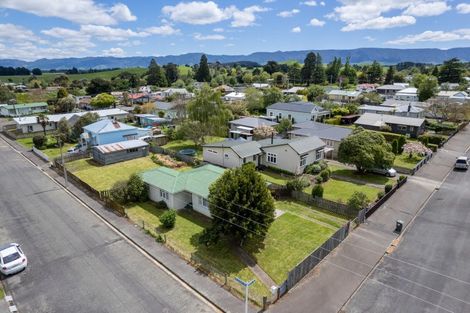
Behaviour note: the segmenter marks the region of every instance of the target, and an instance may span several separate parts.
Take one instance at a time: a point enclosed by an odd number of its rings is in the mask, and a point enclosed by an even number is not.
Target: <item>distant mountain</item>
[[[464,48],[455,48],[446,50],[434,49],[399,49],[377,48],[363,48],[347,50],[314,50],[294,51],[258,52],[248,55],[207,55],[209,62],[234,63],[243,62],[248,64],[252,62],[256,63],[263,64],[271,60],[279,62],[294,60],[301,62],[305,59],[306,54],[311,51],[320,53],[325,63],[329,62],[335,57],[340,57],[344,60],[347,57],[351,57],[351,63],[360,63],[371,62],[376,60],[384,64],[396,64],[402,62],[414,62],[440,64],[444,61],[454,57],[458,58],[464,61],[470,61],[470,47]],[[61,59],[41,59],[31,62],[12,59],[0,59],[0,66],[11,66],[16,67],[23,66],[31,69],[36,67],[44,70],[55,69],[65,69],[75,67],[79,69],[99,69],[116,68],[139,67],[147,67],[151,59],[155,58],[159,64],[175,63],[181,65],[187,64],[192,65],[199,62],[202,53],[190,53],[181,55],[171,55],[159,57],[104,57],[65,58]]]

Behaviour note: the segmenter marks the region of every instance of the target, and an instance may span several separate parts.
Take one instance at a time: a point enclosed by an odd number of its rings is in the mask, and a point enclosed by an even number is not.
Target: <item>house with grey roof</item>
[[[380,95],[387,99],[393,98],[397,92],[406,88],[402,85],[398,85],[392,84],[394,85],[384,85],[376,88],[376,92]]]
[[[333,102],[346,103],[356,102],[359,100],[359,96],[363,93],[360,91],[355,91],[357,90],[352,91],[348,90],[340,90],[336,89],[329,91],[326,95],[328,100]]]
[[[407,105],[410,105],[414,107],[425,109],[429,107],[431,105],[430,104],[426,102],[412,101],[408,101],[392,99],[387,99],[382,103],[381,102],[380,106],[385,107],[394,107],[394,108]]]
[[[269,120],[268,118],[258,117],[243,117],[229,122],[229,138],[234,139],[239,139],[239,138],[247,140],[252,140],[254,131],[257,128],[264,126],[268,126],[273,127],[279,123]]]
[[[419,118],[424,118],[424,109],[413,106],[411,103],[409,103],[404,105],[393,107],[380,106],[368,105],[363,105],[358,107],[359,114],[370,113],[382,114],[386,114],[398,116],[412,117]]]
[[[403,89],[395,93],[394,99],[396,100],[411,101],[419,101],[418,93],[418,89],[413,87],[410,87]]]
[[[48,108],[48,104],[44,102],[37,102],[39,103],[16,104],[10,104],[12,105],[4,104],[0,104],[0,116],[11,117],[23,116],[32,115],[40,113],[47,112]]]
[[[142,140],[131,140],[102,145],[93,147],[92,153],[93,155],[93,160],[100,164],[105,165],[116,163],[133,159],[147,156],[149,153],[149,144]]]
[[[406,117],[384,114],[364,113],[354,124],[362,127],[366,129],[382,131],[390,126],[391,132],[404,135],[415,138],[424,133],[425,129],[425,118],[420,118]]]
[[[293,130],[289,132],[289,136],[291,139],[309,137],[317,137],[321,139],[326,145],[324,152],[326,158],[336,159],[341,141],[352,133],[352,129],[349,128],[309,121],[310,122],[299,123],[293,125]]]
[[[311,102],[291,102],[287,103],[283,102],[279,102],[271,105],[267,107],[267,116],[275,118],[279,122],[281,119],[286,118],[292,121],[292,123],[297,123],[314,120],[321,120],[326,117],[330,116],[330,111],[326,110],[319,106]]]
[[[326,145],[319,137],[306,137],[304,138],[287,139],[271,138],[258,141],[228,140],[218,143],[203,145],[203,152],[204,161],[224,167],[230,168],[239,167],[248,162],[252,162],[259,166],[270,167],[289,172],[296,175],[303,174],[305,167],[324,158],[324,149]]]

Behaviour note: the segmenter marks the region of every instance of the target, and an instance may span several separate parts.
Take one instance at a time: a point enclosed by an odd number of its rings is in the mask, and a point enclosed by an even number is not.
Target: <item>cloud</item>
[[[440,15],[451,9],[451,7],[447,5],[446,1],[439,1],[435,2],[420,2],[411,4],[403,13],[404,15],[421,16],[435,16]]]
[[[312,7],[317,6],[317,2],[315,1],[304,1],[306,2],[302,2],[300,3],[307,6],[311,6]]]
[[[106,56],[113,56],[117,57],[120,56],[124,56],[125,54],[124,50],[121,48],[115,47],[106,50],[102,50],[103,55]]]
[[[225,37],[225,36],[219,34],[203,35],[199,33],[195,33],[194,35],[194,39],[200,41],[207,41],[211,40],[218,41],[227,39]]]
[[[321,27],[325,25],[325,21],[322,21],[315,18],[314,18],[310,20],[309,25],[312,26],[317,27]]]
[[[55,17],[64,19],[75,23],[84,24],[113,25],[121,21],[132,21],[136,20],[127,6],[121,3],[119,3],[109,8],[97,4],[92,0],[74,0],[70,1],[56,0],[0,0],[0,8],[12,9],[44,17]]]
[[[214,28],[213,31],[216,32],[221,33],[225,31],[224,28]]]
[[[292,28],[291,32],[296,33],[300,33],[301,31],[301,27],[297,26],[297,27]]]
[[[405,45],[414,44],[418,42],[444,42],[462,40],[470,41],[470,28],[465,29],[460,29],[452,31],[426,31],[419,34],[412,35],[408,35],[397,39],[386,42],[387,44],[396,45]]]
[[[171,25],[162,25],[162,26],[146,28],[144,31],[150,34],[160,35],[165,36],[175,35],[180,34],[180,30],[178,29],[173,28]]]
[[[263,0],[263,3],[267,3],[267,4],[276,2],[276,0]]]
[[[369,36],[365,36],[364,39],[370,42],[374,42],[376,39],[373,37]]]
[[[458,13],[463,14],[470,14],[470,4],[465,3],[461,3],[457,5],[456,8],[458,12]]]
[[[97,25],[83,25],[79,28],[81,33],[95,37],[102,41],[123,41],[129,38],[134,37],[146,37],[150,35],[150,33],[144,31],[138,32],[131,30],[132,29],[115,28],[107,26]]]
[[[26,41],[26,42],[35,41],[33,42],[41,41],[41,39],[35,35],[32,31],[21,26],[16,25],[12,24],[0,24],[0,42],[11,42],[18,43]]]
[[[292,17],[297,14],[300,13],[300,10],[296,9],[293,9],[289,11],[283,11],[277,14],[279,16],[285,18]]]
[[[245,27],[254,25],[255,21],[256,21],[256,17],[255,13],[259,13],[269,11],[269,9],[267,8],[262,7],[258,6],[250,6],[252,7],[248,7],[241,11],[237,10],[233,12],[233,20],[231,24],[232,27]]]
[[[340,30],[346,32],[358,30],[369,29],[384,29],[397,27],[401,27],[416,24],[416,19],[412,16],[405,16],[383,17],[381,16],[376,18],[358,22],[353,22],[347,25]]]

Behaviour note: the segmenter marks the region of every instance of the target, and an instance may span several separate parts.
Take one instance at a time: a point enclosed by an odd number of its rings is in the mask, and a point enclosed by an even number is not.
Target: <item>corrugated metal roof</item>
[[[260,150],[261,145],[259,142],[253,141],[231,140],[229,139],[227,140],[211,144],[204,145],[204,147],[224,148],[231,148],[240,158],[244,158],[248,157],[262,153],[261,148]]]
[[[97,113],[100,117],[117,116],[122,115],[126,115],[129,113],[117,108],[115,109],[98,110],[92,111],[85,111],[72,113],[62,114],[47,115],[49,122],[59,122],[63,117],[67,120],[76,115],[78,116],[82,116],[88,113]],[[29,116],[27,117],[21,117],[12,119],[19,125],[37,124],[37,116]]]
[[[392,115],[384,114],[365,113],[354,123],[360,125],[364,125],[380,127],[385,123],[386,124],[408,125],[409,126],[419,127],[424,124],[425,120],[421,118],[405,117]]]
[[[279,102],[271,105],[267,107],[268,111],[270,109],[287,111],[298,112],[306,113],[317,112],[323,112],[324,110],[323,108],[310,102],[295,102],[283,103]]]
[[[261,118],[255,117],[246,117],[238,119],[228,122],[231,124],[249,127],[252,128],[257,128],[264,125],[270,126],[274,126],[278,124],[278,123]]]
[[[97,134],[106,133],[117,131],[128,130],[137,130],[137,127],[131,126],[114,120],[108,119],[104,120],[101,120],[87,126],[83,127],[84,130],[93,133]]]
[[[109,144],[104,145],[96,146],[93,148],[99,150],[101,153],[106,154],[117,152],[129,149],[147,147],[148,145],[149,144],[141,140],[128,140],[130,141],[125,141]]]

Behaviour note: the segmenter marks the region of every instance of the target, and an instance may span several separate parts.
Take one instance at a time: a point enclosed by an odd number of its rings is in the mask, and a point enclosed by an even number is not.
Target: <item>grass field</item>
[[[202,159],[202,147],[197,147],[195,146],[193,141],[189,140],[173,140],[175,141],[171,141],[162,147],[165,149],[172,150],[170,151],[178,152],[183,149],[195,149],[196,151],[196,158],[203,160]],[[208,143],[212,143],[222,141],[226,138],[219,137],[215,137],[207,136],[209,137],[205,137],[205,142]]]
[[[50,136],[48,136],[48,142],[49,144],[47,148],[41,149],[40,150],[50,158],[50,159],[55,158],[60,156],[60,148],[56,147],[55,148],[56,141],[57,140]],[[23,138],[15,140],[23,146],[29,149],[32,149],[33,145],[32,137],[26,137],[28,138]],[[66,151],[70,148],[76,145],[77,144],[66,143],[63,147],[63,153],[66,154]]]
[[[342,177],[351,178],[355,180],[359,180],[365,182],[363,183],[368,183],[380,185],[384,185],[389,183],[393,183],[396,181],[383,175],[373,174],[374,173],[361,174],[354,170],[336,165],[329,164],[329,168],[331,169],[332,173]]]
[[[402,155],[398,155],[395,157],[394,166],[400,167],[408,169],[413,169],[423,158],[423,157],[415,155],[413,155],[410,159],[408,154],[400,154]]]
[[[82,159],[67,163],[67,169],[83,181],[99,191],[111,189],[114,184],[120,181],[127,181],[132,174],[142,172],[151,169],[160,167],[152,161],[150,156],[145,157],[104,166],[99,165],[90,159]]]
[[[346,203],[353,193],[357,191],[365,193],[367,197],[371,202],[377,199],[377,195],[379,191],[383,190],[378,188],[373,187],[363,184],[358,184],[340,180],[334,179],[329,179],[328,182],[322,184],[324,188],[323,198],[333,201],[342,203]],[[303,191],[311,195],[312,185]]]
[[[259,171],[259,172],[267,182],[279,185],[286,185],[288,181],[292,180],[295,177],[293,176],[281,175],[281,174],[270,171],[265,170],[263,171]]]

